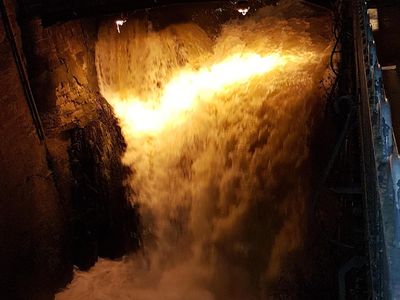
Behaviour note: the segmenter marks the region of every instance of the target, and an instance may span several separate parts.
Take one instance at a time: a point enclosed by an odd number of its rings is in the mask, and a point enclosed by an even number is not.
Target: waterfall
[[[209,37],[202,28],[194,23],[175,24],[156,31],[150,21],[128,20],[118,33],[113,25],[106,22],[100,27],[96,50],[96,63],[101,93],[113,107],[119,120],[128,147],[122,161],[134,171],[127,184],[133,190],[131,202],[139,206],[143,225],[143,250],[120,261],[101,260],[87,273],[78,271],[68,289],[57,295],[57,299],[126,299],[149,300],[268,299],[275,283],[283,276],[291,278],[295,262],[292,256],[303,247],[307,214],[306,209],[310,193],[310,138],[315,121],[322,110],[325,92],[320,82],[327,72],[331,43],[329,16],[290,18],[270,13],[273,8],[267,8],[244,20],[236,20],[223,25],[218,37]]]

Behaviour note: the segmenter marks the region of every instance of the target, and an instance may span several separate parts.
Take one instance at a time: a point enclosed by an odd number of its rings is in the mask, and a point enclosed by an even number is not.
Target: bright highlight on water
[[[242,83],[248,80],[253,76],[265,74],[280,66],[284,66],[286,59],[277,54],[268,55],[263,57],[257,54],[251,53],[230,57],[223,61],[208,68],[203,68],[197,72],[189,71],[181,72],[168,83],[160,100],[158,101],[144,101],[140,99],[118,99],[118,96],[113,97],[112,95],[106,96],[114,107],[116,113],[126,124],[130,124],[135,132],[146,133],[160,132],[167,124],[183,122],[183,118],[182,114],[189,109],[195,109],[196,101],[200,95],[209,95],[209,97],[213,97],[215,93],[225,90],[228,86]]]

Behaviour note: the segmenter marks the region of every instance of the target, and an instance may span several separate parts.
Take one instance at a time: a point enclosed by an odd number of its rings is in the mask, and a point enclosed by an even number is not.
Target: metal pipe
[[[37,133],[40,140],[43,141],[45,138],[45,136],[41,121],[30,85],[27,73],[22,59],[21,54],[18,48],[12,28],[10,20],[8,16],[7,10],[4,3],[4,0],[0,0],[0,5],[1,17],[3,21],[4,26],[7,38],[9,40],[13,55],[18,71],[18,72],[25,96],[33,121]]]

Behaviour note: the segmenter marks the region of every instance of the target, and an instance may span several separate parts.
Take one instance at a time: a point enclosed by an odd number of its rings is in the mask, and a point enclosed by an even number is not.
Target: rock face
[[[136,212],[125,199],[126,191],[122,184],[125,177],[129,172],[129,168],[124,167],[120,162],[120,158],[126,148],[120,129],[116,125],[116,121],[110,107],[101,96],[97,101],[98,118],[92,121],[83,128],[76,128],[70,131],[71,137],[71,144],[69,148],[69,155],[72,174],[75,180],[73,186],[71,223],[73,230],[73,255],[75,264],[85,270],[93,265],[98,256],[115,258],[135,249],[138,241],[137,232],[138,228]]]
[[[46,137],[44,143],[39,140],[27,105],[10,44],[6,36],[2,20],[0,24],[0,100],[2,107],[0,111],[0,135],[2,143],[0,150],[0,207],[2,212],[0,218],[0,267],[2,271],[0,286],[4,299],[52,299],[55,291],[63,287],[71,279],[73,264],[82,269],[89,269],[97,260],[98,256],[116,258],[138,247],[138,216],[126,199],[129,192],[122,183],[129,173],[120,160],[126,147],[118,123],[105,99],[98,92],[97,79],[94,61],[94,44],[97,34],[96,21],[74,21],[46,28],[42,28],[40,19],[16,24],[13,1],[9,0],[7,6],[16,41],[25,61],[32,89],[42,121]]]
[[[94,44],[97,34],[97,29],[94,21],[73,21],[43,29],[39,18],[25,23],[22,30],[24,47],[27,57],[33,91],[47,131],[47,136],[79,126],[84,126],[96,117],[97,80],[94,58]]]
[[[72,21],[59,25],[43,28],[39,20],[32,20],[24,28],[25,35],[23,39],[34,92],[36,97],[46,133],[50,155],[53,159],[55,172],[57,176],[57,185],[65,207],[71,235],[71,254],[73,263],[82,269],[88,269],[96,262],[98,256],[115,258],[138,246],[137,224],[139,218],[127,200],[128,192],[122,183],[130,171],[121,164],[121,157],[125,149],[125,144],[118,123],[105,99],[99,94],[98,89],[94,55],[94,44],[97,37],[97,26],[94,20],[82,20]]]

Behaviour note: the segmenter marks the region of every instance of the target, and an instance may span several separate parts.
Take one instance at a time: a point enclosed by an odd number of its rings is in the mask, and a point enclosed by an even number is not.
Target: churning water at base
[[[305,232],[306,208],[310,193],[309,144],[316,113],[321,111],[325,91],[320,82],[327,70],[331,44],[329,16],[311,17],[299,5],[287,7],[261,9],[256,16],[224,24],[218,37],[211,39],[202,28],[192,23],[172,25],[158,31],[153,30],[150,22],[128,20],[119,35],[111,24],[102,24],[96,48],[96,58],[99,84],[102,94],[114,108],[128,146],[123,161],[132,168],[133,174],[128,183],[134,192],[131,201],[139,205],[143,223],[142,250],[119,261],[100,260],[89,272],[76,272],[73,282],[55,299],[122,299],[149,300],[270,299],[275,285],[283,277],[289,283],[301,275],[293,258],[295,253],[302,250]]]

